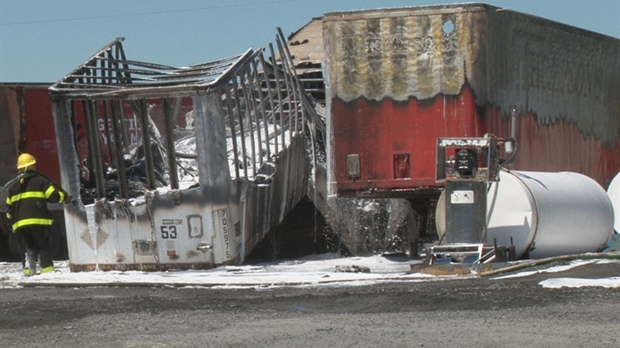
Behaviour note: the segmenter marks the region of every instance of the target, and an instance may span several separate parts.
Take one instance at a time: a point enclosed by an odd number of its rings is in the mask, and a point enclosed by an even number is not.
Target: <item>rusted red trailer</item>
[[[547,171],[569,170],[586,174],[607,187],[620,168],[620,40],[529,15],[482,4],[470,4],[328,13],[323,20],[331,119],[332,145],[330,153],[332,193],[340,195],[359,195],[382,196],[399,191],[408,196],[408,191],[439,186],[435,181],[435,146],[438,137],[479,137],[487,133],[508,137],[510,133],[510,113],[515,108],[517,113],[516,138],[520,151],[514,168]]]
[[[414,208],[426,214],[444,184],[436,182],[436,147],[438,137],[479,137],[490,134],[505,138],[514,137],[519,147],[513,169],[537,171],[569,171],[582,173],[594,179],[606,188],[620,169],[620,40],[545,19],[485,4],[460,4],[329,13],[321,19],[326,78],[327,160],[327,195],[332,197],[377,198],[397,197],[408,200]],[[294,37],[290,42],[311,44],[302,37]]]

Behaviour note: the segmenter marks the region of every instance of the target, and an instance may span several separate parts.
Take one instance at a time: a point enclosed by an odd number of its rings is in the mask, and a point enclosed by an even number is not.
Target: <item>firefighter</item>
[[[39,259],[42,274],[54,271],[52,248],[52,232],[53,216],[46,203],[56,203],[69,202],[73,199],[62,188],[58,187],[46,176],[37,172],[35,167],[36,159],[27,152],[19,156],[17,163],[17,168],[22,178],[10,187],[6,203],[8,207],[7,217],[11,223],[13,231],[18,234],[22,250],[25,254],[24,267],[24,275],[29,276],[36,274],[37,259]]]

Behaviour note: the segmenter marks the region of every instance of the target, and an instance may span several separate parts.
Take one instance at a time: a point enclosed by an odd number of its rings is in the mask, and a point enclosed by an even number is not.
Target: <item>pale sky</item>
[[[240,54],[250,48],[266,47],[274,41],[277,26],[287,35],[307,24],[314,17],[319,17],[328,12],[379,8],[464,3],[469,1],[421,0],[232,0],[227,1],[205,0],[118,0],[96,1],[68,0],[44,1],[16,0],[0,0],[0,82],[56,82],[117,37],[126,37],[123,43],[128,59],[179,66],[192,65]],[[620,0],[490,0],[485,3],[541,17],[614,37],[620,38]]]

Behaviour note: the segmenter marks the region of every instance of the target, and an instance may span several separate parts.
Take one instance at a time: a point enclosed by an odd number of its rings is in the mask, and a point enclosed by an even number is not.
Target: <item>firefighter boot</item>
[[[23,274],[26,276],[31,276],[32,274],[31,270],[30,269],[29,254],[27,253],[24,254],[23,270]]]
[[[31,276],[36,275],[36,267],[37,257],[36,253],[32,252],[28,252],[26,255],[26,264],[28,268],[30,274],[29,275]],[[26,271],[24,271],[24,274],[26,274]]]
[[[52,266],[47,266],[49,267],[42,268],[41,273],[41,274],[55,272],[55,268],[52,264]]]

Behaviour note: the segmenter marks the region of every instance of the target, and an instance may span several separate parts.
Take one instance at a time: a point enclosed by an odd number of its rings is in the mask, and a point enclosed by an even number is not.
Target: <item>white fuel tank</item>
[[[534,259],[570,254],[600,251],[607,243],[613,234],[614,222],[614,210],[610,199],[606,192],[596,181],[582,174],[571,172],[534,172],[501,170],[500,181],[491,183],[487,195],[487,222],[486,243],[492,246],[495,240],[498,246],[509,246],[512,240],[518,258],[527,257]],[[436,216],[437,228],[440,239],[445,232],[444,212],[445,200],[442,194],[438,202]]]
[[[611,200],[614,211],[615,221],[614,228],[617,233],[620,233],[620,171],[614,178],[610,184],[607,193]]]

